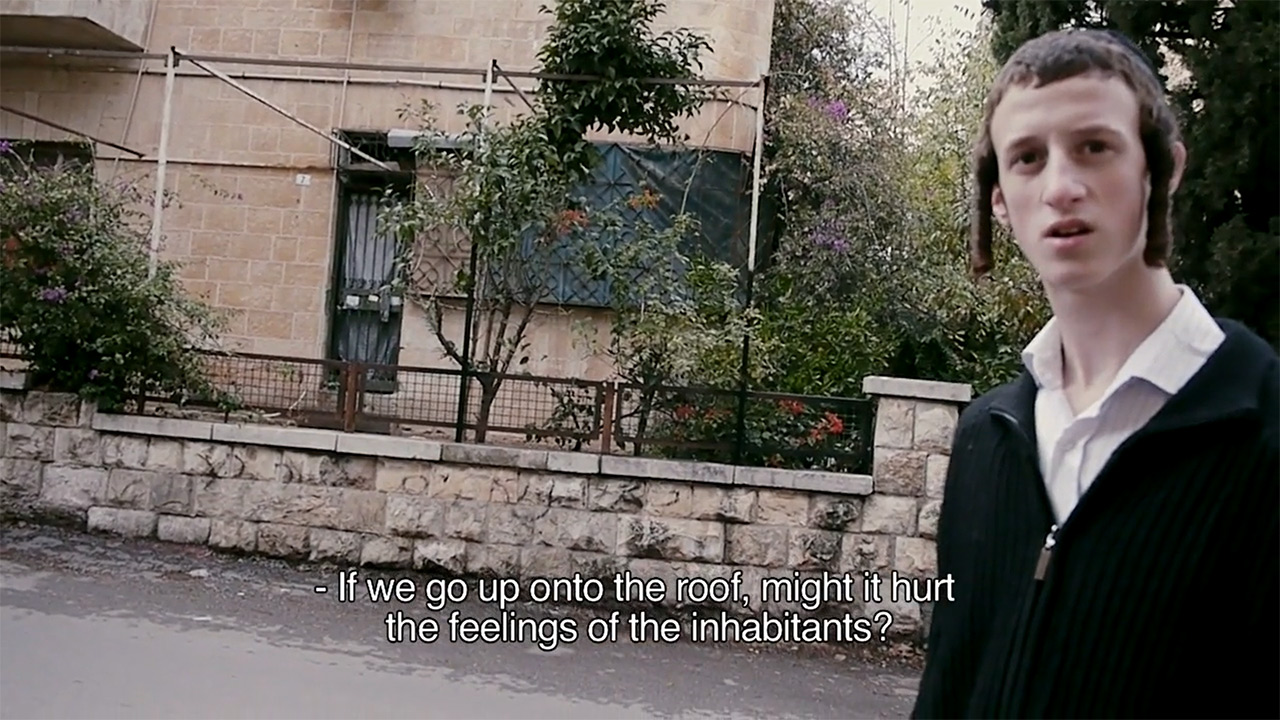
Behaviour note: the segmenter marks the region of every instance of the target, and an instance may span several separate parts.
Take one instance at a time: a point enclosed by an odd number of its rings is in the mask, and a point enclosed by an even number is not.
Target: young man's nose
[[[1056,208],[1066,208],[1078,202],[1086,194],[1086,188],[1080,175],[1080,168],[1068,158],[1059,153],[1048,159],[1043,172],[1043,201]]]

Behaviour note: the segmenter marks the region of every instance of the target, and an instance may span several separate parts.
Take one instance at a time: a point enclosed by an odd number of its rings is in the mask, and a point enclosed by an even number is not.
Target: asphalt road
[[[914,697],[917,673],[911,669],[884,667],[827,651],[795,651],[688,643],[590,643],[583,639],[546,653],[529,643],[386,642],[387,610],[404,609],[416,618],[435,617],[445,633],[451,609],[477,617],[496,617],[497,610],[471,603],[433,613],[421,607],[338,601],[334,569],[293,567],[275,561],[224,556],[204,549],[23,526],[0,526],[0,717],[7,718],[633,718],[865,718],[906,717]],[[582,611],[544,610],[540,617],[583,617]],[[317,583],[329,583],[332,593],[315,594]],[[525,616],[539,609],[516,607]]]

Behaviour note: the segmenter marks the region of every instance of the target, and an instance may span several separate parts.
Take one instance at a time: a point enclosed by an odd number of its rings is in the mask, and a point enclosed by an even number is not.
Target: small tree
[[[147,217],[135,210],[143,199],[132,184],[107,185],[95,179],[91,169],[71,164],[42,169],[24,161],[8,146],[0,146],[4,171],[0,187],[0,328],[23,348],[32,382],[38,387],[75,393],[113,409],[137,394],[176,400],[213,399],[216,394],[191,346],[215,338],[222,322],[208,307],[185,294],[172,264],[160,262],[153,277],[148,277],[147,236],[133,221]]]
[[[414,114],[422,126],[417,155],[434,175],[410,201],[391,201],[382,218],[385,226],[405,241],[403,280],[405,293],[424,309],[431,329],[446,355],[482,385],[476,439],[483,442],[492,404],[511,365],[527,362],[525,334],[536,307],[554,303],[551,268],[576,259],[592,234],[588,229],[592,208],[573,194],[588,178],[598,159],[585,133],[599,127],[640,135],[651,141],[679,141],[675,118],[695,112],[704,95],[682,85],[639,82],[654,78],[677,79],[694,77],[706,40],[682,30],[653,35],[648,26],[666,5],[655,0],[562,0],[556,3],[553,23],[539,55],[543,72],[604,77],[591,82],[545,81],[536,95],[530,112],[503,126],[493,126],[484,107],[465,107],[466,131],[459,137],[445,138],[429,105]],[[470,334],[476,341],[471,350],[445,330],[444,306],[466,295],[474,301]],[[450,276],[433,278],[432,266],[455,252],[454,230],[462,234],[471,248],[468,268]],[[450,190],[439,192],[429,184],[443,175],[449,179]]]

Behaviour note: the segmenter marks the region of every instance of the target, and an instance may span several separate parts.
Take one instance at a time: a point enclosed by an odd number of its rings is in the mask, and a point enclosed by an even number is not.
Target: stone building
[[[376,174],[341,171],[355,159],[334,138],[389,159],[398,152],[386,138],[405,128],[399,110],[427,98],[456,126],[453,107],[483,101],[486,69],[495,61],[506,70],[530,70],[549,19],[532,0],[0,0],[0,140],[31,142],[42,157],[91,157],[100,177],[137,179],[150,189],[160,174],[171,198],[160,215],[161,257],[181,260],[189,289],[234,312],[226,346],[244,352],[320,358],[356,353],[353,359],[404,365],[449,366],[412,304],[383,308],[345,299],[371,279],[354,259],[370,252],[369,193],[381,183]],[[754,82],[768,70],[773,0],[671,0],[658,28],[680,26],[709,34],[713,47],[703,66],[707,78]],[[608,370],[584,359],[574,346],[570,326],[575,318],[600,317],[600,308],[570,298],[573,311],[541,314],[529,334],[533,373],[599,378]],[[693,145],[748,160],[754,146],[756,87],[730,88],[740,102],[710,102],[686,126]],[[499,123],[524,105],[510,83],[492,84],[492,103]],[[167,92],[167,56],[173,47],[179,59]],[[351,339],[360,333],[377,337],[363,345]],[[534,80],[515,80],[527,93]],[[741,184],[721,191],[742,196]]]

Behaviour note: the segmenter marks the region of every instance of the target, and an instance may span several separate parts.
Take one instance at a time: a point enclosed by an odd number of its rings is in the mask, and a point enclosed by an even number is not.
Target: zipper
[[[1056,544],[1056,536],[1058,529],[1058,525],[1054,524],[1051,528],[1046,538],[1038,559],[1034,575],[1034,579],[1038,582],[1043,582],[1049,565],[1052,558],[1053,549]]]

